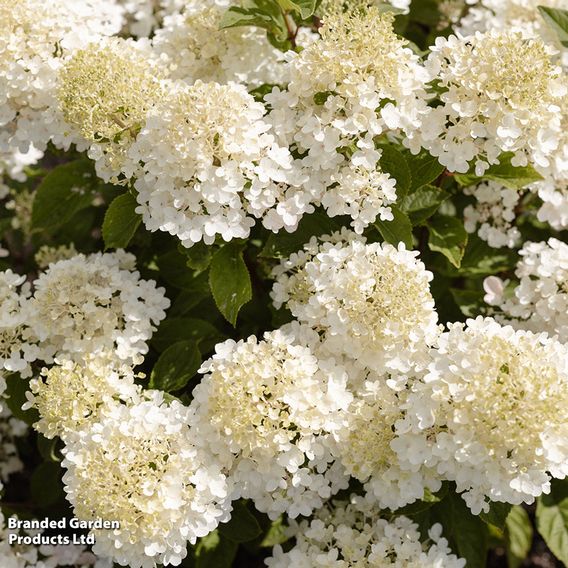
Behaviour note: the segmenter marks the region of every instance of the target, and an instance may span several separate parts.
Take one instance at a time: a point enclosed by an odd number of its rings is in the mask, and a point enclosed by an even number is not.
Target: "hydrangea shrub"
[[[187,568],[484,568],[567,565],[568,559],[568,0],[76,0],[0,0],[0,393],[0,567],[5,568],[93,568],[179,566]]]

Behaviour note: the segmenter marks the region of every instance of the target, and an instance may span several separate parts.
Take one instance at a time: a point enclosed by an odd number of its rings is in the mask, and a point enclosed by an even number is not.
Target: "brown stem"
[[[297,46],[296,42],[296,38],[298,31],[298,27],[295,23],[293,19],[288,12],[282,11],[285,24],[287,29],[288,34],[288,38],[294,50]]]

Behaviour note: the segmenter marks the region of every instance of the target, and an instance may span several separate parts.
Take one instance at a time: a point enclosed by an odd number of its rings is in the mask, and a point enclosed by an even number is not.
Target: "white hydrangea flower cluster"
[[[474,163],[476,175],[480,176],[493,164],[499,163],[499,157],[504,151],[513,153],[512,165],[525,165],[529,162],[545,168],[550,166],[550,156],[559,147],[561,131],[560,105],[567,92],[566,81],[561,69],[553,60],[554,50],[539,39],[523,39],[521,33],[492,31],[465,37],[458,36],[438,37],[426,62],[426,66],[441,93],[440,97],[442,104],[432,109],[421,128],[418,137],[422,145],[451,171],[465,173]]]
[[[430,361],[429,349],[435,342],[440,331],[429,285],[432,276],[416,258],[417,253],[385,244],[366,244],[363,238],[348,230],[319,240],[312,239],[304,249],[285,260],[273,271],[277,279],[272,294],[276,307],[286,304],[303,326],[310,326],[321,338],[320,357],[331,356],[341,364],[348,379],[348,390],[353,399],[350,404],[339,412],[339,428],[333,432],[332,453],[345,469],[345,474],[363,483],[368,500],[384,508],[397,509],[422,498],[426,489],[435,492],[440,488],[441,478],[436,472],[395,451],[396,439],[406,433],[397,431],[397,423],[403,419],[408,395]]]
[[[516,216],[515,209],[519,203],[523,192],[502,186],[499,182],[489,181],[478,185],[464,188],[464,193],[475,197],[475,203],[466,207],[464,211],[464,225],[467,232],[472,233],[476,232],[481,239],[487,242],[490,247],[497,248],[505,247],[514,248],[519,242],[521,235],[514,223]]]
[[[36,344],[36,339],[29,327],[29,322],[32,314],[30,298],[31,292],[25,276],[17,275],[9,269],[0,273],[0,368],[10,372],[18,372],[24,377],[29,377],[31,373],[30,363],[36,360],[40,355],[40,350]]]
[[[112,350],[121,361],[138,364],[148,349],[146,342],[151,336],[157,324],[165,317],[165,311],[169,306],[169,300],[165,297],[163,288],[157,288],[154,281],[141,279],[135,268],[135,257],[122,251],[113,253],[85,255],[81,254],[51,264],[33,283],[33,294],[25,276],[16,275],[10,269],[0,273],[0,367],[9,372],[18,372],[25,378],[31,376],[31,363],[37,360],[51,362],[55,356],[77,361],[88,355]]]
[[[163,24],[152,39],[155,55],[166,69],[171,79],[184,81],[191,84],[197,80],[224,83],[233,81],[246,84],[250,89],[263,84],[273,84],[285,82],[283,54],[268,42],[265,30],[252,26],[224,29],[220,29],[221,19],[227,7],[228,2],[195,0],[186,1],[183,12],[170,15],[165,18]]]
[[[208,534],[222,521],[227,519],[230,508],[227,498],[229,491],[226,479],[211,453],[204,455],[197,448],[189,426],[191,410],[175,400],[166,404],[160,391],[146,391],[145,396],[127,405],[122,404],[106,405],[95,422],[89,422],[85,428],[66,433],[63,465],[67,470],[64,476],[65,490],[77,517],[86,520],[104,519],[118,521],[121,528],[112,530],[92,529],[97,539],[92,551],[131,568],[154,567],[159,563],[178,565],[186,555],[186,544]]]
[[[32,407],[38,410],[40,418],[34,425],[35,429],[49,439],[59,436],[64,441],[68,433],[82,428],[87,422],[96,420],[99,412],[119,399],[125,401],[133,400],[140,392],[134,383],[134,374],[129,366],[120,363],[113,354],[86,355],[84,361],[78,363],[66,360],[62,361],[56,360],[54,366],[42,369],[41,378],[32,379],[29,385],[30,391],[26,392],[27,401],[23,407],[24,411]]]
[[[393,31],[391,14],[381,14],[376,6],[366,10],[355,8],[346,11],[336,10],[326,17],[319,31],[321,39],[312,43],[300,52],[287,54],[290,80],[285,90],[277,88],[264,98],[270,110],[268,117],[279,144],[290,149],[295,156],[294,167],[300,171],[300,186],[288,191],[286,206],[291,214],[301,216],[311,204],[322,205],[330,216],[347,215],[352,216],[354,229],[359,233],[378,216],[384,220],[393,220],[390,205],[396,201],[396,182],[380,169],[381,150],[374,141],[386,132],[413,136],[427,110],[425,85],[428,77],[418,58]]]
[[[259,510],[274,518],[285,512],[292,518],[310,514],[332,495],[347,487],[348,477],[331,454],[332,434],[340,428],[342,417],[340,411],[346,409],[353,398],[347,390],[347,375],[331,356],[318,357],[319,341],[316,333],[293,322],[277,331],[266,333],[261,341],[252,335],[245,342],[229,340],[216,346],[216,354],[199,369],[205,376],[193,392],[194,434],[222,463],[234,485],[232,498],[251,498]]]
[[[65,0],[55,0],[47,4],[41,0],[1,0],[0,5],[0,20],[3,24],[0,33],[0,169],[18,169],[18,163],[31,163],[39,158],[47,143],[60,127],[47,110],[54,106],[58,70],[66,56],[73,50],[120,30],[122,19],[121,9],[111,0],[90,0],[82,2],[69,2]]]
[[[148,111],[166,92],[166,86],[163,82],[163,75],[157,67],[151,65],[152,53],[149,43],[113,37],[108,38],[74,51],[59,73],[57,89],[58,109],[74,141],[88,147],[88,154],[95,162],[98,175],[106,180],[118,181],[118,175],[125,162],[126,154],[142,125]]]
[[[403,455],[397,455],[394,448],[400,441],[396,442],[404,433],[397,430],[397,423],[403,419],[408,396],[417,378],[391,373],[380,376],[367,370],[362,372],[353,365],[346,364],[349,377],[349,385],[355,399],[344,414],[345,419],[341,428],[335,436],[337,444],[334,451],[350,476],[363,483],[367,500],[383,508],[394,510],[423,498],[426,490],[437,492],[441,486],[440,476],[434,471],[415,462],[411,462]]]
[[[458,30],[462,35],[471,35],[478,31],[485,32],[489,30],[510,30],[520,32],[526,37],[536,37],[540,36],[547,42],[559,47],[558,38],[545,22],[539,12],[538,7],[543,6],[558,9],[568,9],[568,3],[564,0],[468,0],[468,4],[472,5],[467,11],[464,17],[460,20]]]
[[[208,13],[219,19],[219,7],[188,7],[183,14],[171,16],[172,29],[166,27],[153,39],[154,65],[142,60],[144,51],[113,39],[97,53],[91,49],[78,52],[64,68],[59,95],[66,121],[75,125],[92,144],[88,154],[97,161],[97,172],[106,179],[134,178],[146,228],[176,234],[186,247],[203,239],[209,245],[218,234],[226,240],[247,237],[256,217],[270,230],[294,230],[302,216],[322,204],[331,216],[349,214],[358,233],[378,216],[392,221],[390,206],[396,199],[395,181],[378,168],[381,151],[375,147],[375,138],[388,131],[414,132],[427,108],[424,86],[427,75],[416,57],[393,32],[392,19],[371,8],[366,12],[352,11],[331,15],[320,31],[322,38],[297,56],[290,52],[287,65],[269,65],[292,77],[285,91],[275,90],[265,98],[271,111],[265,116],[265,106],[254,101],[243,86],[202,82],[201,78],[225,81],[234,78],[254,86],[256,78],[219,53],[228,34],[243,34],[242,29],[213,32]],[[205,18],[208,28],[203,31],[217,51],[208,48],[197,54],[194,43],[200,40],[189,32]],[[87,84],[90,80],[108,84],[103,97]],[[167,83],[152,71],[169,67]],[[384,65],[376,65],[375,52],[384,53]],[[127,55],[130,50],[138,53],[139,64]],[[232,46],[229,52],[249,64]],[[181,41],[192,45],[180,47]],[[97,113],[88,112],[95,105]]]
[[[393,370],[405,372],[424,363],[429,345],[433,344],[439,332],[435,307],[428,285],[433,276],[417,258],[418,252],[406,250],[402,242],[398,248],[386,243],[366,243],[364,238],[352,233],[346,232],[319,243],[315,237],[299,252],[282,261],[273,272],[276,281],[271,294],[277,308],[285,304],[298,320],[325,334],[326,347],[333,353],[343,353],[378,373]]]
[[[406,418],[397,428],[408,433],[393,444],[400,455],[406,450],[411,461],[416,455],[445,478],[456,482],[457,488],[474,514],[489,510],[489,500],[514,504],[532,503],[537,496],[550,492],[550,477],[565,478],[568,473],[568,447],[566,443],[568,432],[568,348],[544,334],[537,335],[527,331],[516,331],[510,326],[502,326],[492,319],[479,317],[466,323],[450,324],[448,332],[442,335],[427,374],[408,401]],[[432,428],[439,430],[432,436]]]
[[[149,230],[164,230],[179,237],[183,245],[189,247],[201,240],[211,245],[219,234],[226,240],[246,237],[254,223],[252,216],[261,217],[276,204],[279,196],[278,183],[287,181],[292,159],[288,151],[274,144],[274,137],[268,133],[270,127],[263,118],[265,110],[262,104],[256,102],[243,86],[234,83],[225,85],[198,81],[191,86],[177,85],[162,100],[148,117],[129,152],[133,172],[143,162],[142,170],[135,185],[145,224]]]
[[[465,568],[466,561],[457,557],[450,551],[447,540],[442,537],[442,527],[438,524],[433,525],[428,532],[429,540],[427,544],[421,542],[418,526],[407,517],[399,516],[390,522],[380,517],[380,510],[369,506],[355,497],[349,502],[335,502],[319,511],[311,521],[305,520],[292,525],[291,534],[296,537],[296,544],[285,553],[280,545],[275,546],[273,556],[266,559],[266,565],[270,568],[335,568],[353,566],[373,566],[407,568]]]
[[[568,244],[551,237],[547,242],[527,242],[519,252],[521,258],[516,267],[515,274],[519,281],[510,294],[505,287],[509,282],[503,282],[495,276],[486,279],[485,287],[493,291],[487,299],[490,304],[499,308],[500,313],[511,325],[537,332],[546,332],[552,336],[556,336],[564,343],[568,342]]]
[[[34,292],[29,301],[29,313],[24,321],[38,341],[42,359],[49,362],[53,356],[77,360],[87,355],[112,350],[121,361],[138,363],[148,349],[146,343],[157,325],[165,316],[165,311],[169,306],[169,301],[164,295],[164,289],[157,287],[153,280],[143,280],[135,269],[135,257],[123,251],[111,253],[80,254],[72,258],[54,263],[33,282]]]
[[[543,202],[538,214],[539,220],[549,223],[555,230],[562,230],[568,228],[568,97],[565,97],[561,106],[561,135],[558,147],[551,155],[549,168],[539,168],[539,172],[545,179],[534,184],[532,188],[538,195]]]

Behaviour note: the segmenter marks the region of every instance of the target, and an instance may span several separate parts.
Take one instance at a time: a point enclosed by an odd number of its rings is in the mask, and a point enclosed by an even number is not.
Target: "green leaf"
[[[6,377],[7,388],[5,393],[7,397],[6,403],[14,416],[30,425],[31,425],[38,421],[40,417],[38,411],[34,408],[23,411],[21,407],[27,400],[25,394],[29,389],[29,380],[21,378],[19,374],[11,374]]]
[[[164,351],[175,342],[182,341],[194,341],[198,346],[202,352],[208,352],[214,344],[225,340],[226,336],[218,330],[208,321],[196,318],[171,317],[164,320],[161,324],[151,340],[153,347],[160,352]]]
[[[220,29],[244,26],[257,26],[265,28],[271,23],[271,18],[266,14],[264,14],[260,11],[255,11],[237,6],[233,6],[224,12],[219,25]]]
[[[445,171],[445,167],[441,165],[436,157],[432,156],[426,151],[422,151],[418,155],[406,154],[407,162],[411,171],[412,181],[411,190],[415,190],[421,187],[431,183],[437,179]]]
[[[185,248],[181,244],[178,248],[179,252],[185,255],[187,266],[197,271],[201,271],[205,270],[209,267],[212,257],[211,252],[211,248],[206,245],[201,241],[189,248]]]
[[[382,144],[378,146],[382,153],[379,163],[382,170],[396,180],[396,190],[398,199],[403,198],[410,189],[412,181],[412,175],[407,161],[404,154],[391,145]]]
[[[543,6],[539,6],[538,8],[545,22],[555,31],[559,38],[560,42],[564,47],[568,47],[568,11],[566,10],[552,8]]]
[[[553,480],[551,484],[551,490],[550,494],[541,496],[537,501],[536,518],[536,525],[539,532],[554,555],[565,564],[568,564],[568,479],[562,480]]]
[[[218,530],[220,534],[230,540],[238,543],[251,541],[260,535],[262,531],[258,522],[252,513],[248,509],[244,501],[240,500],[233,503],[233,509],[230,520],[226,523],[219,524]]]
[[[59,446],[60,439],[56,437],[49,439],[42,435],[43,434],[38,433],[37,438],[37,447],[40,454],[45,461],[59,462],[62,461],[62,457]]]
[[[330,234],[339,229],[340,225],[325,214],[320,212],[316,212],[312,214],[304,216],[301,220],[295,232],[289,233],[283,230],[278,233],[271,233],[268,238],[260,256],[271,258],[279,258],[288,257],[289,255],[302,249],[305,244],[314,236],[318,237],[325,234]]]
[[[192,291],[196,291],[196,283],[199,282],[199,276],[196,275],[194,270],[190,269],[187,265],[185,256],[181,254],[175,249],[158,257],[156,263],[159,269],[159,274],[171,285],[177,288],[184,289]]]
[[[41,507],[47,507],[56,503],[62,495],[62,488],[61,484],[62,470],[59,464],[54,462],[42,462],[34,471],[30,480],[30,486],[31,496],[35,505]]]
[[[464,290],[453,288],[449,288],[455,302],[458,306],[463,314],[468,317],[475,317],[480,314],[480,309],[486,306],[484,299],[484,292],[481,290]]]
[[[129,193],[125,193],[115,198],[107,209],[102,226],[102,234],[105,245],[105,249],[114,248],[118,249],[127,247],[130,241],[134,235],[142,220],[141,216],[134,211],[137,205],[135,197]]]
[[[267,30],[269,39],[271,35],[277,43],[285,42],[288,36],[288,32],[283,13],[275,0],[249,0],[244,2],[242,6],[233,6],[224,12],[219,25],[220,29],[244,26],[257,26]]]
[[[520,568],[530,551],[532,546],[533,534],[533,528],[528,514],[524,508],[520,506],[513,506],[506,520],[505,538],[507,557],[509,568]]]
[[[496,249],[492,248],[475,234],[471,234],[468,238],[468,241],[460,270],[461,275],[472,277],[477,277],[491,275],[501,272],[509,271],[514,268],[518,259],[518,255],[509,249]]]
[[[429,510],[431,523],[440,522],[443,527],[443,536],[448,540],[453,551],[460,557],[465,559],[467,568],[485,568],[488,544],[488,529],[484,522],[477,516],[473,515],[466,505],[461,496],[452,491],[440,502],[436,504]]]
[[[47,174],[39,185],[35,195],[32,212],[32,226],[37,229],[53,230],[66,223],[80,210],[89,207],[92,203],[97,181],[91,162],[85,159],[81,159],[76,161],[61,165],[56,167]]]
[[[445,256],[455,267],[459,268],[463,258],[468,239],[468,235],[465,229],[462,221],[454,217],[443,215],[438,215],[429,220],[428,224],[429,230],[429,247],[432,251],[439,252]]]
[[[484,180],[494,181],[500,183],[507,188],[516,190],[524,188],[530,184],[543,179],[541,175],[530,165],[524,166],[512,166],[511,161],[513,153],[506,153],[499,157],[500,163],[492,166],[480,177],[472,174],[460,174],[455,176],[456,181],[463,186],[475,185]]]
[[[406,245],[407,249],[412,249],[413,245],[412,226],[409,217],[396,206],[390,206],[394,217],[393,221],[383,221],[379,219],[375,220],[375,225],[385,241],[395,246],[402,242]]]
[[[490,502],[490,508],[487,513],[481,512],[479,516],[483,521],[487,523],[495,526],[501,529],[505,529],[505,524],[507,517],[511,511],[512,505],[506,503],[494,502]]]
[[[162,390],[166,392],[174,392],[180,390],[186,386],[190,379],[194,376],[201,365],[201,355],[194,341],[179,341],[169,347],[161,354],[152,371],[148,387]]]
[[[413,21],[420,22],[421,25],[428,26],[436,28],[440,20],[440,16],[439,3],[435,0],[421,0],[418,2],[412,2],[410,9],[410,16]]]
[[[195,288],[183,290],[178,294],[171,307],[168,315],[179,317],[187,315],[204,300],[211,297],[211,293],[209,288],[208,277],[207,273],[201,273],[195,282]],[[205,284],[205,289],[200,288]]]
[[[196,564],[196,568],[231,568],[236,555],[239,544],[220,535],[217,529],[199,540],[195,550]]]
[[[220,312],[234,327],[241,307],[252,299],[252,287],[249,273],[243,258],[243,245],[234,242],[228,244],[215,253],[212,260],[209,277],[209,281],[214,300]]]
[[[409,216],[410,220],[414,226],[421,224],[434,214],[439,207],[445,200],[449,198],[449,194],[441,189],[437,187],[429,185],[424,185],[419,188],[407,194],[400,202],[400,209]]]
[[[283,9],[288,10],[293,10],[297,12],[301,15],[301,18],[305,20],[309,18],[314,14],[317,4],[316,0],[277,0]]]
[[[447,484],[444,484],[441,490],[434,494],[429,490],[425,488],[423,498],[419,501],[410,504],[396,510],[396,515],[402,515],[411,517],[425,511],[441,501],[448,494],[448,488]]]
[[[287,541],[290,537],[286,532],[286,527],[281,516],[279,518],[272,522],[261,542],[259,545],[262,548],[271,548],[278,544],[282,544]]]

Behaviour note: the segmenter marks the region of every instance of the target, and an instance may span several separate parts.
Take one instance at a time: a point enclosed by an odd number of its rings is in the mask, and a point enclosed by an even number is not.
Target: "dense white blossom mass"
[[[348,477],[331,453],[332,435],[340,429],[343,417],[340,411],[347,408],[352,398],[346,387],[347,377],[344,369],[329,355],[318,357],[319,339],[316,333],[295,324],[269,333],[260,341],[254,336],[237,343],[231,340],[217,346],[215,355],[201,367],[201,372],[206,373],[201,383],[194,389],[192,407],[195,413],[195,435],[212,452],[218,455],[234,483],[234,497],[252,498],[258,508],[273,518],[286,511],[292,519],[299,515],[309,515],[334,493],[347,487]]]
[[[445,478],[455,481],[466,502],[475,514],[489,509],[489,500],[515,504],[532,503],[537,496],[550,491],[550,477],[563,478],[568,474],[568,454],[565,442],[567,433],[568,354],[567,347],[543,334],[515,330],[510,326],[502,326],[490,318],[480,318],[462,323],[450,324],[448,332],[442,335],[423,383],[417,386],[407,405],[409,411],[398,429],[414,431],[415,436],[402,437],[394,447],[401,456],[407,451],[409,460],[416,459],[417,448],[423,461]],[[535,422],[526,420],[526,416],[534,417]]]
[[[550,156],[559,147],[561,132],[560,106],[567,93],[566,81],[561,68],[553,59],[555,50],[539,39],[533,38],[525,39],[517,32],[492,30],[485,33],[478,32],[471,36],[438,37],[426,62],[426,66],[439,91],[442,104],[433,109],[423,123],[420,133],[421,143],[451,171],[466,172],[474,165],[476,175],[482,175],[491,164],[499,163],[499,157],[504,152],[512,152],[512,165],[525,165],[529,162],[545,168],[550,165]]]
[[[499,308],[498,317],[502,317],[514,326],[538,332],[546,332],[552,336],[557,336],[563,342],[568,342],[568,244],[552,237],[546,242],[526,242],[519,252],[521,258],[517,264],[515,275],[518,281],[512,290],[505,289],[505,282],[495,276],[489,277],[486,281],[486,287],[493,287],[494,292],[487,299],[490,304]]]
[[[349,502],[336,502],[320,510],[312,521],[302,521],[294,525],[293,533],[296,538],[296,545],[285,553],[280,545],[276,545],[273,556],[266,561],[268,568],[312,568],[316,566],[324,568],[333,568],[341,566],[373,566],[405,568],[409,567],[424,568],[464,568],[465,560],[457,558],[449,549],[447,540],[442,537],[442,527],[438,524],[431,527],[428,533],[430,543],[422,544],[417,525],[404,516],[397,517],[392,523],[378,517],[380,510],[371,508],[356,498]]]
[[[272,294],[276,307],[285,304],[296,318],[324,334],[326,345],[331,352],[345,353],[363,365],[381,373],[388,369],[408,372],[413,366],[422,364],[429,345],[433,343],[439,331],[434,303],[429,287],[432,275],[418,259],[416,251],[407,251],[401,242],[398,249],[387,243],[365,243],[365,239],[346,231],[320,243],[314,238],[303,249],[282,262],[273,272],[276,279]]]
[[[94,549],[96,553],[113,558],[122,565],[137,568],[155,566],[157,562],[178,565],[186,554],[186,543],[211,532],[227,514],[227,486],[225,477],[209,455],[205,462],[196,447],[188,425],[190,410],[176,401],[166,404],[160,392],[148,391],[147,395],[131,405],[108,405],[100,418],[83,428],[67,434],[63,465],[67,470],[64,476],[65,490],[77,517],[84,520],[104,519],[118,521],[121,528],[113,530],[94,529],[97,539]]]
[[[118,520],[118,529],[93,528],[94,546],[10,546],[7,513],[0,512],[0,567],[5,568],[111,567],[152,568],[190,564],[215,540],[227,542],[245,507],[266,538],[267,516],[288,540],[273,547],[264,562],[270,568],[464,568],[453,526],[417,524],[409,517],[448,492],[465,501],[472,519],[495,503],[531,504],[568,473],[568,245],[564,242],[568,219],[568,52],[538,6],[568,10],[567,0],[442,0],[431,24],[422,27],[419,3],[402,0],[322,0],[307,17],[307,2],[283,0],[0,0],[0,491],[8,494],[39,453],[50,452],[50,469],[62,458],[64,495],[79,520]],[[70,183],[58,168],[88,157],[96,173]],[[227,340],[214,344],[199,337],[202,330]],[[238,316],[242,296],[252,300]]]

